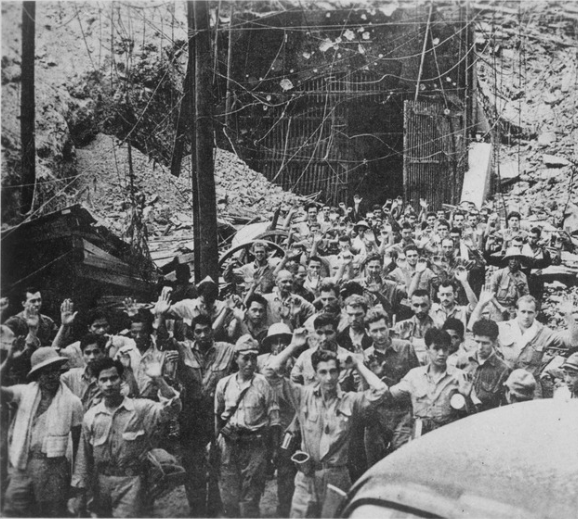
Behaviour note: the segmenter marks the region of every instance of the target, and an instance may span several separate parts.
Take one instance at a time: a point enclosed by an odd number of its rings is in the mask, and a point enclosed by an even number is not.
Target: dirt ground
[[[172,491],[171,493],[155,503],[154,517],[189,517],[188,510],[188,505],[184,489],[185,488],[181,486]],[[261,517],[266,518],[276,517],[277,496],[276,498],[277,487],[275,478],[268,480],[264,494],[261,500]]]

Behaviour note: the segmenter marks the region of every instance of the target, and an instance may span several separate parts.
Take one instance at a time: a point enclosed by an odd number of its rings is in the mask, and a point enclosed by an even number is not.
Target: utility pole
[[[35,23],[36,1],[24,1],[22,5],[22,39],[21,92],[21,177],[23,185],[21,195],[21,214],[27,214],[32,210],[36,179],[35,162],[36,153],[35,146],[35,72],[34,68],[35,48]]]
[[[208,1],[204,0],[188,1],[188,9],[193,11],[195,36],[194,103],[194,132],[193,153],[195,157],[192,174],[196,180],[196,188],[193,180],[193,216],[199,223],[199,232],[195,234],[195,273],[199,273],[197,282],[209,275],[218,284],[219,273],[218,260],[217,210],[213,155],[214,151],[214,138],[213,115],[214,101],[212,89],[212,64]]]

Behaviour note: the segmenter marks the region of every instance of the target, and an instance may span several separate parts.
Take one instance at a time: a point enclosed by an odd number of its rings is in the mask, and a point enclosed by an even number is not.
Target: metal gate
[[[465,116],[464,112],[451,110],[438,103],[405,101],[404,106],[404,164],[403,171],[405,200],[411,200],[414,207],[418,208],[420,198],[425,198],[432,210],[442,209],[442,203],[455,204],[459,203],[462,189],[465,170],[467,166],[467,149]]]

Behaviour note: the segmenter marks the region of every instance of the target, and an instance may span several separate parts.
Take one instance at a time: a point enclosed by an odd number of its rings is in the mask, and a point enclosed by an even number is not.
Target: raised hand
[[[423,209],[427,209],[428,205],[427,201],[425,199],[421,198],[420,201],[420,205]]]
[[[131,317],[137,315],[137,314],[139,310],[138,304],[135,299],[128,297],[130,298],[126,298],[123,302],[124,311],[127,315]]]
[[[171,293],[173,289],[172,287],[164,286],[158,300],[157,301],[151,311],[155,315],[162,315],[166,314],[169,310],[171,305],[170,300]]]
[[[129,353],[126,351],[120,351],[119,354],[119,359],[121,363],[125,369],[129,369],[131,366],[131,359]]]
[[[162,377],[162,370],[161,363],[156,360],[151,360],[146,363],[144,371],[145,375],[152,379],[156,379]]]
[[[416,272],[425,272],[425,271],[427,268],[427,260],[423,258],[419,258],[416,265]]]
[[[303,346],[307,343],[308,333],[307,329],[305,328],[298,328],[294,330],[292,339],[291,344],[297,347],[299,347]]]
[[[489,304],[494,298],[495,297],[495,293],[489,288],[487,288],[483,287],[481,293],[480,292],[479,302],[480,304],[485,305]]]
[[[458,266],[460,267],[457,267],[454,274],[456,279],[462,283],[465,283],[468,279],[468,270],[464,267],[462,266]]]
[[[353,200],[354,200],[354,204],[356,205],[360,204],[363,199],[357,194],[355,194]]]
[[[61,305],[60,309],[61,315],[61,326],[70,326],[73,324],[76,317],[78,313],[74,311],[74,303],[69,299],[65,299]]]

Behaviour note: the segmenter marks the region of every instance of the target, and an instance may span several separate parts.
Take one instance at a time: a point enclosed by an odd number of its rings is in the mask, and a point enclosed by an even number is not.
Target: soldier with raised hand
[[[90,512],[102,517],[141,517],[149,512],[145,506],[150,502],[145,474],[147,453],[153,448],[158,425],[169,420],[181,411],[179,393],[169,386],[162,376],[160,363],[149,362],[146,367],[146,373],[158,388],[159,403],[148,399],[130,399],[122,394],[123,365],[118,361],[106,357],[95,364],[92,369],[103,397],[103,401],[89,410],[84,417],[80,444],[72,481],[72,486],[77,495],[69,501],[69,511],[76,515],[84,506],[87,489],[92,489],[93,495]]]

